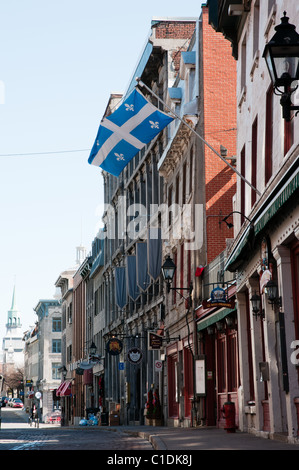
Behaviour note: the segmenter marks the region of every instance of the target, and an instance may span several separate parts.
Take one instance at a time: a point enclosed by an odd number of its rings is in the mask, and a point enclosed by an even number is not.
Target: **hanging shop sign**
[[[148,334],[148,350],[160,350],[162,347],[163,337],[160,335],[159,335],[152,331],[149,331]]]
[[[106,346],[106,350],[109,354],[114,355],[119,355],[122,351],[123,347],[123,343],[117,338],[112,338],[107,342]]]
[[[235,306],[235,299],[227,299],[227,295],[226,290],[217,286],[211,292],[211,296],[209,300],[203,300],[202,304],[203,308],[220,307],[234,308]]]
[[[142,360],[143,354],[140,348],[134,347],[128,351],[127,357],[129,362],[133,364],[139,364]]]

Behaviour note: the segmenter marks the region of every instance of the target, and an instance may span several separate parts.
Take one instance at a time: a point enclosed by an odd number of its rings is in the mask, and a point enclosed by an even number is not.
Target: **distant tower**
[[[80,245],[81,246],[76,247],[76,264],[80,266],[86,257],[86,248],[84,246]]]
[[[6,328],[11,328],[21,327],[21,321],[20,314],[16,305],[16,298],[15,287],[14,285],[13,293],[11,309],[8,311]]]
[[[15,287],[14,285],[12,300],[11,309],[7,312],[6,334],[3,339],[3,363],[13,363],[17,366],[22,367],[24,363],[24,356],[23,352],[24,344],[22,340],[23,336],[22,329],[21,318],[20,313],[16,305],[16,296]]]

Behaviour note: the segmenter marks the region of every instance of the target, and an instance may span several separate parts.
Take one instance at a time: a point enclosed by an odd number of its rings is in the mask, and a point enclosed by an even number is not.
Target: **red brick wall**
[[[186,22],[162,21],[155,26],[156,30],[156,38],[160,38],[167,39],[171,38],[178,39],[191,39],[195,28],[195,22]]]
[[[155,26],[155,37],[159,39],[186,39],[184,46],[178,48],[172,52],[172,58],[174,67],[177,72],[179,71],[181,55],[181,51],[186,51],[189,45],[191,39],[194,33],[196,22],[162,21]]]
[[[227,156],[236,155],[236,62],[231,53],[231,46],[229,41],[225,39],[221,33],[217,33],[208,23],[208,7],[202,7],[203,40],[203,82],[204,104],[204,139],[220,154],[220,144],[228,149]],[[225,223],[219,224],[219,218],[210,216],[219,214],[228,215],[232,210],[232,198],[236,191],[236,174],[211,150],[205,145],[205,168],[206,188],[207,264],[211,261],[226,248],[226,238],[233,238],[233,229],[228,229]]]

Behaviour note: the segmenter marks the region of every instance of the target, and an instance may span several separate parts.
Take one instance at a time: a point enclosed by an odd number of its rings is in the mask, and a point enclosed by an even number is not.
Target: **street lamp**
[[[253,222],[246,216],[241,212],[239,211],[232,211],[231,213],[224,217],[221,221],[221,222],[225,222],[228,227],[228,228],[232,228],[234,225],[231,223],[227,222],[227,220],[232,214],[237,213],[238,213],[245,218],[249,222],[251,227],[253,226]]]
[[[254,315],[257,321],[258,317],[264,318],[264,310],[261,310],[261,300],[260,295],[257,294],[256,291],[255,292],[250,299],[252,305],[253,317]]]
[[[161,268],[162,273],[164,281],[167,283],[167,292],[169,293],[171,289],[176,291],[184,298],[180,292],[178,291],[183,290],[188,290],[189,292],[189,298],[188,300],[190,301],[191,294],[193,290],[193,285],[191,281],[190,284],[188,288],[178,287],[170,287],[170,285],[173,280],[176,269],[176,266],[172,259],[171,259],[169,255],[168,255],[164,263]]]
[[[281,97],[280,103],[283,109],[283,117],[286,121],[290,121],[291,117],[291,110],[299,111],[299,106],[293,106],[291,100],[291,96],[298,86],[291,88],[291,82],[299,80],[299,34],[295,31],[295,26],[289,23],[289,19],[284,11],[284,15],[281,19],[281,24],[275,27],[276,32],[270,41],[266,45],[263,53],[274,88]],[[278,88],[282,87],[283,91]]]
[[[96,352],[97,348],[94,342],[92,340],[92,342],[90,346],[89,351],[92,356],[96,354]]]
[[[272,280],[269,280],[265,287],[266,287],[266,293],[268,301],[271,305],[273,309],[273,305],[277,305],[281,306],[282,302],[281,303],[281,298],[278,294],[278,287],[277,283]]]
[[[170,290],[170,284],[173,280],[176,269],[176,266],[172,259],[171,259],[169,255],[168,255],[164,263],[161,268],[164,281],[168,284],[167,285],[168,293]]]

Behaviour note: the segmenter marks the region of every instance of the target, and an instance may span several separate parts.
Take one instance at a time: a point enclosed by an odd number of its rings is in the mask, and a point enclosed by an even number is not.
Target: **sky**
[[[6,330],[7,312],[11,306],[14,284],[16,288],[16,302],[21,315],[23,332],[33,325],[37,319],[34,309],[40,299],[52,299],[55,293],[55,283],[61,272],[75,265],[76,247],[83,244],[89,254],[101,220],[103,209],[103,190],[101,170],[88,164],[87,160],[111,92],[125,92],[149,33],[152,17],[200,17],[201,3],[194,0],[152,0],[148,2],[135,1],[69,0],[0,0],[0,264],[0,349]]]

